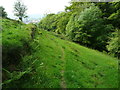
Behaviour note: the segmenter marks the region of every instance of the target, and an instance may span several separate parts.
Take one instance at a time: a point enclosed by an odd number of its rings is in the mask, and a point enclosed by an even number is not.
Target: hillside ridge
[[[4,72],[4,76],[6,81],[3,82],[3,87],[14,88],[67,88],[117,88],[118,86],[118,60],[115,58],[111,57],[96,50],[91,49],[69,41],[61,39],[50,32],[36,28],[36,36],[32,40],[30,35],[31,33],[31,29],[32,25],[24,25],[21,27],[15,23],[11,23],[11,28],[6,27],[5,24],[9,23],[10,24],[8,20],[6,22],[4,19],[3,26],[3,32],[2,39],[3,37],[4,54],[9,51],[10,52],[16,52],[12,54],[13,53],[7,54],[11,59],[15,58],[19,59],[20,62],[16,65],[12,64],[13,65],[15,66],[15,70],[9,71],[9,68],[4,67],[5,71]],[[19,54],[23,57],[16,57],[15,55],[19,56],[17,55]],[[6,60],[5,56],[3,60]],[[6,61],[5,65],[6,67],[7,63]],[[10,66],[11,64],[12,61],[10,61]],[[18,53],[18,51],[22,51],[20,52]]]

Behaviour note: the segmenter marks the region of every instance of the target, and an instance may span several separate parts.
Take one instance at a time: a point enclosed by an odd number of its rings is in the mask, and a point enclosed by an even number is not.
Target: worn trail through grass
[[[61,71],[61,77],[62,75],[61,82],[61,88],[66,88],[66,84],[64,76],[65,68],[66,61],[65,60],[65,53],[63,48],[61,47],[60,46],[62,53],[61,61],[62,60],[63,61],[62,65],[63,69]]]
[[[66,87],[67,89],[65,78],[64,79],[65,68],[66,62],[65,57],[65,53],[64,49],[57,40],[56,42],[55,40],[55,42],[60,50],[61,50],[61,55],[62,65],[61,63],[62,68],[60,74],[61,72],[61,80],[60,84],[61,88],[65,89]]]
[[[62,68],[60,72],[61,76],[61,80],[60,85],[61,88],[66,89],[67,88],[66,83],[64,75],[65,76],[64,72],[65,74],[65,70],[66,62],[65,57],[65,53],[64,49],[59,42],[60,41],[54,40],[55,39],[48,36],[45,37],[53,39],[51,40],[54,41],[54,42],[61,51],[61,53],[60,58],[61,56],[60,60],[62,60],[62,65],[61,63]]]
[[[7,77],[5,81],[4,80],[4,86],[2,87],[9,88],[63,88],[61,89],[70,88],[118,88],[119,81],[118,80],[118,61],[117,59],[103,53],[99,52],[96,50],[91,49],[69,41],[61,39],[61,37],[60,36],[53,33],[43,30],[39,30],[38,28],[38,34],[37,32],[35,38],[31,43],[29,40],[30,38],[31,28],[30,31],[28,29],[33,25],[22,25],[26,28],[25,29],[24,31],[24,27],[22,31],[19,27],[17,23],[7,20],[3,20],[3,33],[2,37],[3,41],[4,41],[2,46],[7,49],[4,50],[11,52],[11,50],[15,51],[17,53],[16,54],[12,56],[18,55],[17,50],[20,46],[22,51],[20,54],[24,52],[27,54],[19,60],[21,61],[19,65],[17,65],[19,71],[14,71],[8,74],[5,71],[5,75],[7,75]],[[24,44],[25,44],[28,43],[31,49],[30,48],[30,53],[28,54],[29,50],[23,48]],[[9,83],[5,83],[8,79],[10,81]],[[14,46],[16,49],[12,50]],[[9,26],[13,26],[10,29]],[[6,60],[6,58],[3,59]],[[11,58],[11,53],[10,56]]]

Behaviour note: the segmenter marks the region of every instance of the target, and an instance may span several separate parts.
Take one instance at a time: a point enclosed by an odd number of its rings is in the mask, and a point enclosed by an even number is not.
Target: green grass
[[[71,88],[117,88],[118,86],[118,61],[117,59],[104,54],[95,50],[90,49],[79,45],[69,41],[60,39],[61,38],[56,37],[50,32],[45,31],[43,30],[39,30],[39,34],[36,37],[30,44],[32,51],[31,55],[27,55],[22,58],[21,63],[17,66],[22,69],[21,73],[22,72],[21,76],[16,79],[5,85],[7,87],[13,87],[20,88],[18,87],[25,88],[64,88],[62,87]],[[18,74],[14,74],[13,78]],[[25,71],[29,71],[27,72],[24,74]],[[27,27],[29,26],[24,26]]]
[[[2,19],[2,38],[0,38],[1,39],[0,41],[2,41],[2,46],[3,54],[2,52],[3,58],[3,66],[6,66],[7,68],[7,64],[13,64],[15,62],[19,61],[18,59],[22,56],[28,52],[26,52],[27,50],[27,44],[29,44],[31,38],[30,35],[30,30],[28,30],[26,29],[26,25],[22,23],[18,23],[17,21],[5,19]]]
[[[68,41],[62,40],[54,36],[50,33],[46,31],[39,31],[43,33],[37,37],[36,43],[36,45],[34,41],[33,46],[33,47],[37,46],[35,49],[35,53],[31,56],[31,60],[34,61],[34,64],[32,64],[35,71],[31,72],[30,78],[24,83],[19,87],[26,87],[33,88],[31,87],[38,88],[61,88],[62,78],[64,78],[66,86],[68,88],[114,88],[118,87],[118,63],[117,59],[111,57],[94,50],[90,49]],[[61,71],[64,71],[64,73],[61,73]],[[26,76],[25,79],[27,78]]]

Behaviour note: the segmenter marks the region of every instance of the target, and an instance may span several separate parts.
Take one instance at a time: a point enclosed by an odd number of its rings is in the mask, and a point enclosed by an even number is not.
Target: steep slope
[[[23,84],[20,85],[20,87],[27,87],[31,88],[32,87],[39,88],[43,87],[41,88],[113,88],[118,87],[118,63],[117,59],[111,57],[94,50],[90,49],[68,41],[62,40],[52,35],[50,32],[40,30],[40,34],[34,41],[33,46],[35,47],[34,50],[35,50],[33,54],[31,56],[25,58],[24,64],[26,65],[27,60],[29,61],[30,60],[34,62],[29,66],[33,68],[32,69],[31,74],[28,74],[28,76],[24,76],[24,79],[22,79]]]
[[[43,30],[39,30],[38,34],[32,41],[31,39],[30,47],[32,48],[31,53],[32,54],[27,54],[23,57],[22,58],[20,64],[16,65],[17,66],[19,70],[17,71],[9,72],[12,77],[12,81],[8,80],[6,84],[3,84],[4,87],[8,87],[8,88],[12,87],[17,88],[117,88],[118,86],[118,60],[107,55],[101,53],[97,51],[84,47],[69,41],[63,40],[55,36],[50,32],[45,31]],[[24,34],[21,31],[20,34]]]

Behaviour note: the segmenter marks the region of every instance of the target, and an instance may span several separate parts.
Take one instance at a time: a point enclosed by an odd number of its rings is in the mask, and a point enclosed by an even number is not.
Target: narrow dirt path
[[[61,73],[62,78],[61,79],[60,85],[63,90],[66,90],[67,86],[66,87],[66,82],[64,77],[65,67],[66,62],[65,57],[65,53],[64,49],[59,43],[59,42],[53,39],[51,40],[55,41],[58,46],[59,49],[60,47],[61,51],[61,60],[63,61],[62,65],[62,69],[60,73]],[[48,39],[48,36],[46,36],[47,37]],[[50,38],[51,37],[49,37],[49,38]]]
[[[61,88],[64,88],[62,89],[66,90],[66,84],[64,76],[65,69],[65,65],[66,61],[64,60],[65,58],[65,54],[64,49],[60,46],[62,53],[61,61],[62,60],[63,61],[62,66],[63,67],[61,71],[61,77],[62,75],[60,86],[61,84]]]
[[[62,67],[61,72],[60,72],[62,77],[61,80],[60,85],[63,90],[66,90],[67,86],[66,87],[66,82],[64,77],[65,67],[66,62],[65,57],[65,53],[64,48],[60,45],[58,41],[55,41],[59,48],[60,48],[61,52],[61,59],[63,63],[62,62]]]

